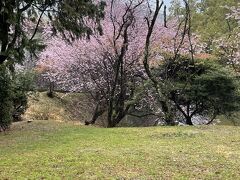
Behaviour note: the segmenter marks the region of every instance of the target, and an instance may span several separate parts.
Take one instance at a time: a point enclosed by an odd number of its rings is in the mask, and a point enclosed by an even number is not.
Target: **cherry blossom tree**
[[[115,127],[127,114],[138,116],[133,112],[149,109],[149,113],[142,115],[153,115],[163,118],[168,124],[166,105],[163,99],[167,97],[163,92],[166,91],[165,85],[161,78],[155,78],[158,83],[157,88],[161,85],[161,89],[157,89],[165,96],[156,95],[156,89],[152,88],[151,78],[148,69],[157,67],[164,59],[164,53],[176,55],[180,54],[187,54],[194,51],[199,51],[200,47],[199,48],[194,38],[192,39],[186,35],[182,37],[182,34],[187,32],[184,28],[184,22],[179,22],[175,20],[170,20],[167,25],[158,20],[159,11],[164,5],[157,1],[155,14],[147,0],[130,0],[125,2],[109,1],[104,21],[102,21],[103,30],[104,34],[102,36],[96,35],[89,40],[78,40],[70,44],[58,37],[51,38],[47,29],[46,34],[47,48],[41,55],[38,64],[39,69],[42,69],[45,77],[65,90],[75,92],[84,92],[90,95],[96,103],[95,111],[91,120],[85,122],[89,124],[95,123],[99,116],[106,112],[107,116],[108,127]],[[155,21],[150,24],[150,18],[155,18]],[[146,39],[150,42],[145,43]]]
[[[106,17],[102,24],[104,28],[104,35],[100,36],[96,35],[89,40],[79,40],[72,43],[74,44],[68,44],[59,38],[52,38],[48,43],[48,47],[46,51],[42,53],[39,63],[42,66],[47,70],[45,74],[47,78],[68,90],[76,92],[83,91],[89,93],[96,102],[96,109],[91,121],[86,122],[85,124],[94,123],[103,112],[107,111],[108,117],[108,126],[111,127],[116,126],[127,114],[133,103],[126,103],[132,99],[137,83],[136,79],[143,74],[140,60],[143,50],[143,37],[145,32],[143,29],[144,22],[142,17],[143,15],[141,11],[144,6],[144,1],[135,1],[131,0],[127,3],[119,2],[111,2],[108,6]]]

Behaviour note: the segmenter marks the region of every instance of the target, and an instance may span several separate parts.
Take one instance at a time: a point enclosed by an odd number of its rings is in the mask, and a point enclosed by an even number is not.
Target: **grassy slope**
[[[0,179],[22,179],[26,178],[33,179],[115,179],[131,178],[142,179],[157,179],[161,178],[168,179],[204,179],[238,179],[240,176],[240,127],[222,126],[194,127],[164,127],[142,128],[125,128],[105,129],[93,127],[87,127],[66,123],[62,123],[50,121],[35,121],[31,123],[22,122],[14,125],[12,130],[5,135],[0,134]]]
[[[55,93],[55,97],[54,98],[50,98],[47,96],[47,92],[38,92],[28,97],[28,106],[29,106],[23,117],[24,120],[49,120],[49,119],[61,122],[68,121],[77,121],[83,124],[84,124],[85,120],[89,120],[92,118],[92,114],[94,107],[94,103],[89,100],[86,95],[85,95],[81,93],[77,94],[71,93],[66,94],[62,93]],[[104,117],[100,117],[98,123],[100,125],[104,125]]]
[[[28,108],[23,117],[24,119],[29,120],[47,120],[49,119],[58,121],[62,121],[67,120],[68,122],[71,118],[71,114],[65,109],[67,108],[63,106],[65,105],[57,98],[51,98],[47,97],[47,93],[45,92],[37,92],[28,97]]]

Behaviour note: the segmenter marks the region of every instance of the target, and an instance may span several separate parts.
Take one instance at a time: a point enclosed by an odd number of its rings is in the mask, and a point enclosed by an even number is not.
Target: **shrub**
[[[34,91],[35,90],[34,81],[35,77],[35,73],[31,71],[20,71],[16,73],[14,77],[13,88],[13,100],[12,98],[13,104],[13,108],[14,108],[12,116],[14,121],[19,121],[21,120],[21,116],[25,111],[27,108],[27,100],[28,94],[26,94],[30,91]]]

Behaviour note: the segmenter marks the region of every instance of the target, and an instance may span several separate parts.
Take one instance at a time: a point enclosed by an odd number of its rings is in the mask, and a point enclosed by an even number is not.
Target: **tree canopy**
[[[227,18],[227,14],[231,13],[229,7],[236,6],[238,5],[239,1],[237,0],[203,0],[199,1],[195,0],[191,0],[189,1],[190,11],[191,9],[192,28],[193,32],[194,32],[201,36],[201,39],[207,44],[206,49],[207,52],[211,52],[213,47],[212,46],[214,40],[222,36],[223,35],[228,33],[234,29],[237,25],[236,21]],[[180,0],[172,0],[170,10],[170,15],[173,16],[181,16],[184,12],[184,8]]]
[[[98,4],[91,0],[73,0],[69,1],[65,0],[17,0],[4,0],[0,2],[0,44],[1,50],[0,55],[0,63],[2,63],[8,58],[10,64],[22,62],[26,51],[33,52],[40,48],[38,41],[35,37],[36,34],[42,21],[50,22],[49,27],[51,24],[53,31],[62,33],[65,37],[72,39],[91,35],[96,30],[101,31],[100,21],[104,16],[104,12],[105,3],[100,0]],[[89,25],[87,20],[91,20],[96,25]],[[66,36],[67,32],[68,36]]]

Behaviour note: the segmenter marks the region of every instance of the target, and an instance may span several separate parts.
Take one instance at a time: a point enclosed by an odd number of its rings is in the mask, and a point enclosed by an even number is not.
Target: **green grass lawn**
[[[179,127],[126,128],[122,128],[106,129],[94,127],[86,127],[70,123],[62,123],[50,121],[35,121],[31,123],[24,122],[13,125],[12,130],[6,134],[0,134],[0,179],[162,179],[240,179],[240,127],[226,126]]]

